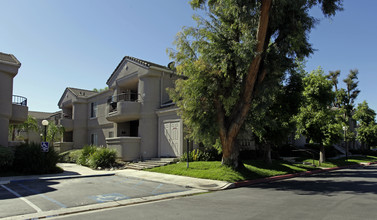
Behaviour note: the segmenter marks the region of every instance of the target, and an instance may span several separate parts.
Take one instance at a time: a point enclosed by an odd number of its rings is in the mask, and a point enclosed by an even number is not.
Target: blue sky
[[[186,1],[182,0],[131,0],[64,0],[59,1],[41,0],[0,0],[0,7],[2,11],[0,15],[0,52],[15,54],[22,64],[19,73],[14,80],[14,94],[28,97],[29,110],[51,112],[59,110],[57,104],[66,87],[73,87],[87,89],[104,88],[108,78],[121,60],[126,55],[135,57],[163,65],[167,65],[170,61],[166,53],[166,48],[171,48],[176,34],[184,26],[191,26],[195,24],[191,17],[195,13]],[[345,0],[344,5],[344,11],[340,12],[332,19],[326,19],[316,10],[311,12],[322,20],[310,34],[309,40],[317,50],[308,60],[306,70],[310,71],[321,66],[326,73],[330,70],[342,70],[341,80],[346,77],[350,69],[359,69],[359,87],[361,92],[357,101],[367,100],[371,107],[377,111],[377,101],[374,97],[374,91],[377,81],[377,61],[375,53],[377,49],[377,15],[375,11],[377,0],[364,0],[362,5],[359,1]]]

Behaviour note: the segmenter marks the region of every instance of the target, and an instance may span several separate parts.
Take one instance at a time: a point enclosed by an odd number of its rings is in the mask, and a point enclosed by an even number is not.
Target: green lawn
[[[324,163],[321,164],[321,167],[328,168],[334,167],[338,167],[352,165],[363,163],[373,162],[377,162],[377,157],[373,156],[354,156],[350,157],[349,158],[347,162],[345,159],[345,158],[330,160],[332,159],[329,159]],[[312,163],[313,160],[311,159],[308,159],[303,161],[307,162]],[[318,160],[314,160],[315,165],[318,166]]]
[[[230,182],[234,182],[244,180],[248,180],[255,179],[272,176],[301,172],[315,169],[317,169],[311,166],[299,165],[293,165],[286,162],[279,161],[275,161],[270,165],[258,160],[251,161],[245,161],[244,163],[245,167],[239,171],[235,171],[227,167],[221,165],[221,162],[217,161],[199,162],[190,162],[188,170],[186,163],[182,162],[161,167],[151,169],[147,169],[147,171],[157,172],[178,175],[194,177],[208,179],[221,180]]]
[[[221,162],[217,161],[199,162],[190,162],[188,170],[187,167],[187,163],[183,162],[178,163],[146,170],[147,171],[156,172],[193,177],[226,181],[233,182],[244,180],[249,180],[294,173],[318,169],[320,169],[309,165],[298,164],[294,164],[284,161],[275,161],[270,165],[260,160],[252,160],[248,161],[244,161],[244,168],[239,171],[235,171],[227,167],[221,165]],[[377,162],[377,157],[369,156],[366,157],[356,157],[350,158],[347,162],[345,159],[329,160],[320,167],[327,167],[325,168],[343,166],[362,163],[363,162]],[[303,161],[312,163],[313,159],[303,160]],[[315,160],[316,165],[318,165],[318,160]]]

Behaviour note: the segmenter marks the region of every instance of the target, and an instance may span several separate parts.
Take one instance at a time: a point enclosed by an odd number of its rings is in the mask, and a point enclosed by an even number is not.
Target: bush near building
[[[107,148],[99,147],[91,145],[88,145],[79,150],[74,150],[66,152],[60,154],[60,162],[62,162],[77,163],[77,164],[90,167],[94,169],[101,168],[108,168],[113,167],[116,163],[116,151]]]
[[[39,174],[43,174],[63,172],[61,171],[63,170],[56,166],[59,157],[57,153],[52,149],[49,150],[49,152],[42,152],[41,148],[39,144],[23,144],[16,147],[0,147],[0,169],[1,175],[7,176],[10,175],[18,175]]]

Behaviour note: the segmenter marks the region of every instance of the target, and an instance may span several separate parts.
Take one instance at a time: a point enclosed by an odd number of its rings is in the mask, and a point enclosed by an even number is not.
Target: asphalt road
[[[80,207],[106,203],[116,201],[124,201],[139,198],[143,198],[186,191],[190,189],[175,185],[118,176],[104,176],[100,177],[78,178],[67,179],[49,180],[16,181],[10,184],[0,185],[0,218],[16,216],[35,213],[41,213],[53,210],[67,210],[74,207]]]
[[[327,219],[331,220],[360,219],[377,219],[377,165],[362,168],[346,169],[305,177],[300,177],[272,183],[261,184],[252,186],[186,197],[114,208],[81,213],[67,216],[57,217],[56,219],[173,219],[259,219],[267,220],[274,219]]]

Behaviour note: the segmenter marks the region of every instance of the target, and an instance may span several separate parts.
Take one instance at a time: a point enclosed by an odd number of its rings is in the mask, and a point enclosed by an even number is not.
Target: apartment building
[[[132,57],[125,56],[110,76],[106,83],[108,87],[106,91],[98,92],[74,88],[66,88],[58,104],[62,112],[62,118],[58,121],[65,129],[63,140],[58,146],[62,149],[81,148],[85,145],[91,144],[99,146],[106,146],[117,151],[119,157],[126,161],[140,160],[157,157],[174,157],[181,156],[184,148],[182,120],[177,115],[177,108],[171,101],[167,93],[166,89],[174,86],[174,82],[178,76],[171,70],[164,66]]]
[[[13,54],[0,53],[0,146],[8,146],[9,125],[24,122],[27,118],[28,109],[27,104],[27,99],[24,97],[13,95],[13,79],[17,74],[21,64]]]

